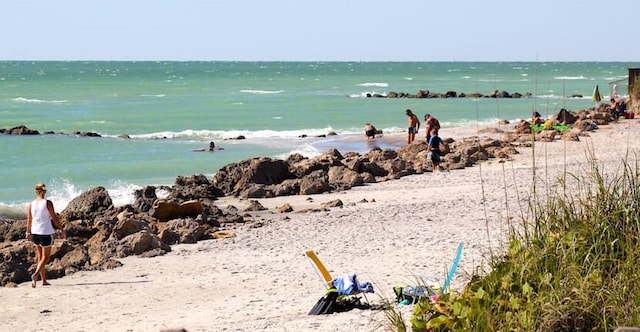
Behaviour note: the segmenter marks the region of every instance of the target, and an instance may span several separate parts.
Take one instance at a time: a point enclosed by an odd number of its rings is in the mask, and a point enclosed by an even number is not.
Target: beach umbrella
[[[593,94],[592,99],[595,103],[595,110],[597,113],[598,103],[602,101],[602,95],[601,95],[599,90],[599,86],[596,84]]]
[[[601,95],[599,90],[599,86],[596,84],[593,94],[592,99],[594,102],[598,102],[602,101],[602,95]]]

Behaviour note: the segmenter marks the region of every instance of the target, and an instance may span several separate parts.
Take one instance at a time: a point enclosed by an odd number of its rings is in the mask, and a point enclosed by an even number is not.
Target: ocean
[[[24,125],[41,133],[52,131],[57,134],[33,136],[0,135],[1,158],[0,167],[0,218],[24,218],[27,204],[33,199],[33,185],[38,182],[47,183],[48,193],[59,213],[77,195],[97,185],[107,188],[117,206],[132,202],[134,190],[147,185],[171,185],[178,175],[213,174],[224,165],[256,156],[284,158],[295,151],[311,158],[333,147],[342,152],[354,151],[364,153],[370,148],[363,136],[363,127],[368,121],[386,133],[406,132],[405,109],[410,108],[422,119],[423,114],[430,113],[440,120],[444,134],[447,128],[495,124],[499,118],[514,121],[529,119],[534,110],[547,117],[563,108],[573,110],[593,107],[592,94],[596,83],[607,101],[614,81],[619,83],[621,94],[626,94],[628,68],[640,67],[639,63],[565,62],[140,62],[79,61],[57,62],[0,61],[0,129]],[[366,94],[413,93],[420,91],[488,94],[495,90],[533,94],[532,98],[508,99],[478,98],[368,98]],[[213,152],[192,152],[208,146],[211,140],[224,149]],[[103,137],[77,137],[74,132],[95,132]],[[331,131],[338,135],[322,137]],[[402,146],[381,146],[395,149]]]

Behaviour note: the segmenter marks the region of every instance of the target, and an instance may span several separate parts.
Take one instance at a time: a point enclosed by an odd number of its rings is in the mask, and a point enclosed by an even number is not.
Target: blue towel
[[[369,282],[360,283],[358,282],[356,274],[349,274],[334,278],[332,281],[333,286],[337,289],[340,294],[345,295],[349,295],[354,293],[363,292],[372,293],[374,292],[372,284]]]

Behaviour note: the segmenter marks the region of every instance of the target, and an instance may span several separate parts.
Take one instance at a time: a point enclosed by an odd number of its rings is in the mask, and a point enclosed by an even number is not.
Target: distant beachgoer
[[[535,111],[532,116],[532,124],[535,125],[540,125],[544,123],[544,119],[541,116],[539,112]]]
[[[440,156],[441,152],[441,145],[444,146],[445,144],[443,140],[438,136],[438,131],[434,129],[431,131],[431,135],[428,144],[428,150],[431,156],[432,168],[432,172],[437,170],[441,160]]]
[[[35,185],[36,198],[31,202],[28,209],[28,213],[26,233],[26,238],[35,244],[36,248],[36,259],[37,263],[35,271],[31,276],[32,281],[31,285],[34,289],[38,280],[38,276],[41,278],[43,287],[50,285],[46,279],[46,265],[50,257],[55,232],[54,225],[61,230],[62,238],[66,238],[66,233],[56,214],[53,203],[49,200],[45,199],[46,189],[45,184],[39,183]]]
[[[426,140],[427,144],[429,142],[431,130],[435,130],[437,134],[438,132],[439,134],[440,125],[439,121],[434,117],[429,114],[425,114],[424,118],[425,122]]]
[[[415,140],[415,136],[418,132],[420,127],[420,122],[417,116],[409,109],[406,110],[406,114],[408,117],[408,144],[410,144]]]
[[[612,98],[618,98],[619,94],[619,88],[617,83],[614,83],[612,87]]]
[[[209,146],[208,151],[213,152],[217,150],[223,150],[225,149],[215,145],[215,144],[212,140],[209,144]],[[204,152],[208,150],[204,148],[198,148],[200,149],[196,149],[190,150],[193,152]]]
[[[610,105],[608,106],[608,110],[613,116],[616,119],[625,115],[626,109],[626,105],[623,100],[616,100],[615,98],[611,98],[610,101]]]
[[[375,136],[377,132],[377,129],[371,124],[370,123],[366,123],[364,127],[365,134],[369,140],[375,139]]]

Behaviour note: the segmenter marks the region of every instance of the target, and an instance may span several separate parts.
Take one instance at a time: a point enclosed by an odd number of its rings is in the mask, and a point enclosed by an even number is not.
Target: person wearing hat
[[[410,144],[414,141],[415,137],[416,133],[417,134],[420,127],[420,122],[417,116],[409,109],[406,110],[406,114],[408,117],[408,144]]]
[[[55,212],[53,203],[49,200],[45,199],[46,191],[46,187],[44,183],[37,183],[35,187],[36,198],[29,204],[26,232],[26,238],[35,244],[36,248],[36,269],[31,277],[32,281],[31,287],[35,288],[39,277],[41,278],[43,287],[50,285],[46,279],[46,271],[45,267],[50,257],[51,249],[54,239],[53,235],[55,232],[54,225],[61,230],[62,238],[66,238],[66,233]]]

